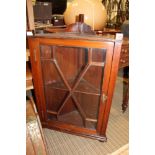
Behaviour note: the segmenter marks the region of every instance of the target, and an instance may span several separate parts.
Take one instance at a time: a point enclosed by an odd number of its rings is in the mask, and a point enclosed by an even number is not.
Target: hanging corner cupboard
[[[112,100],[118,69],[122,42],[122,38],[118,37],[114,38],[92,35],[87,35],[68,33],[55,33],[51,34],[37,35],[28,38],[30,51],[30,56],[32,68],[32,72],[35,91],[36,101],[38,111],[43,127],[91,138],[103,141],[107,141],[106,131]]]

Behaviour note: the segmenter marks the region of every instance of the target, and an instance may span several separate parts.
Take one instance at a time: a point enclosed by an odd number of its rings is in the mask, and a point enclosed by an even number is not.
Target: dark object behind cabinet
[[[45,127],[91,138],[100,140],[101,141],[106,141],[106,130],[111,106],[113,93],[118,69],[122,40],[117,40],[110,38],[107,39],[99,36],[89,35],[83,35],[68,33],[58,33],[54,34],[40,35],[29,38],[29,43],[31,55],[32,72],[34,79],[34,84],[37,102],[37,105],[42,124]]]
[[[66,9],[67,5],[67,0],[51,0],[51,1],[53,5],[53,9],[52,13],[55,14],[63,14]]]
[[[34,21],[37,22],[38,22],[38,21],[47,23],[48,20],[50,22],[51,21],[52,11],[52,3],[46,2],[36,2],[34,6],[33,5],[34,17]]]
[[[52,14],[63,14],[66,9],[67,5],[67,0],[36,0],[39,2],[51,2],[52,4]]]

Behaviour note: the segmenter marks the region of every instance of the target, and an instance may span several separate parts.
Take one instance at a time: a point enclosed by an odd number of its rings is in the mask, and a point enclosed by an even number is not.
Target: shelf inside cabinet
[[[59,116],[58,121],[60,121],[64,122],[74,125],[78,126],[77,125],[81,127],[85,127],[90,129],[94,129],[95,131],[96,126],[96,122],[86,121],[86,123],[84,126],[82,118],[79,114],[78,111],[73,111],[64,115]]]
[[[87,80],[83,79],[80,80],[82,81],[80,81],[78,86],[77,87],[74,91],[75,92],[94,95],[99,95],[101,94],[101,90],[97,88],[89,82]],[[64,82],[59,82],[55,81],[50,83],[45,84],[46,87],[50,87],[54,89],[56,89],[68,91],[68,90],[63,83]],[[69,85],[73,85],[73,82],[75,81],[71,80],[68,80]]]
[[[56,118],[56,112],[47,111],[49,120],[56,120],[62,122],[66,122],[64,123],[71,124],[77,126],[84,127],[94,130],[95,130],[97,123],[97,119],[86,118],[84,121],[85,121],[85,126],[83,120],[81,116],[77,110],[74,110],[74,111],[61,115],[58,116],[58,118]]]

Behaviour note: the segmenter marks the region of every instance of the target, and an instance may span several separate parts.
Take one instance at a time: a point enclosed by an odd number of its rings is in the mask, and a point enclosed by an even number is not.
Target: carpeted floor
[[[128,141],[129,129],[128,125],[129,119],[128,108],[124,115],[121,111],[122,97],[123,91],[123,87],[122,80],[121,82],[119,78],[116,83],[116,86],[112,105],[109,122],[107,130],[107,138],[108,138],[107,142],[103,143],[96,140],[94,140],[87,138],[82,137],[56,131],[47,129],[44,129],[45,139],[46,139],[49,155],[128,155]]]

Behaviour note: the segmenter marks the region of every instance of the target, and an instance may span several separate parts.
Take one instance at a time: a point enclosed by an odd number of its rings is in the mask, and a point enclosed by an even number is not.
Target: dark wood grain
[[[115,83],[119,66],[119,62],[122,40],[116,40],[112,38],[85,35],[61,33],[57,34],[50,35],[29,37],[29,43],[31,55],[32,71],[37,101],[37,106],[39,110],[39,114],[41,118],[42,124],[46,127],[53,129],[100,140],[101,141],[106,141],[106,131],[111,105]]]
[[[32,1],[30,0],[26,0],[26,15],[27,19],[26,17],[27,21],[27,31],[30,31],[35,30],[34,23],[34,17],[33,8]]]
[[[46,145],[42,129],[38,115],[36,112],[34,103],[30,100],[28,100],[26,104],[26,154],[29,155],[34,155],[38,154],[47,155],[47,152]]]

